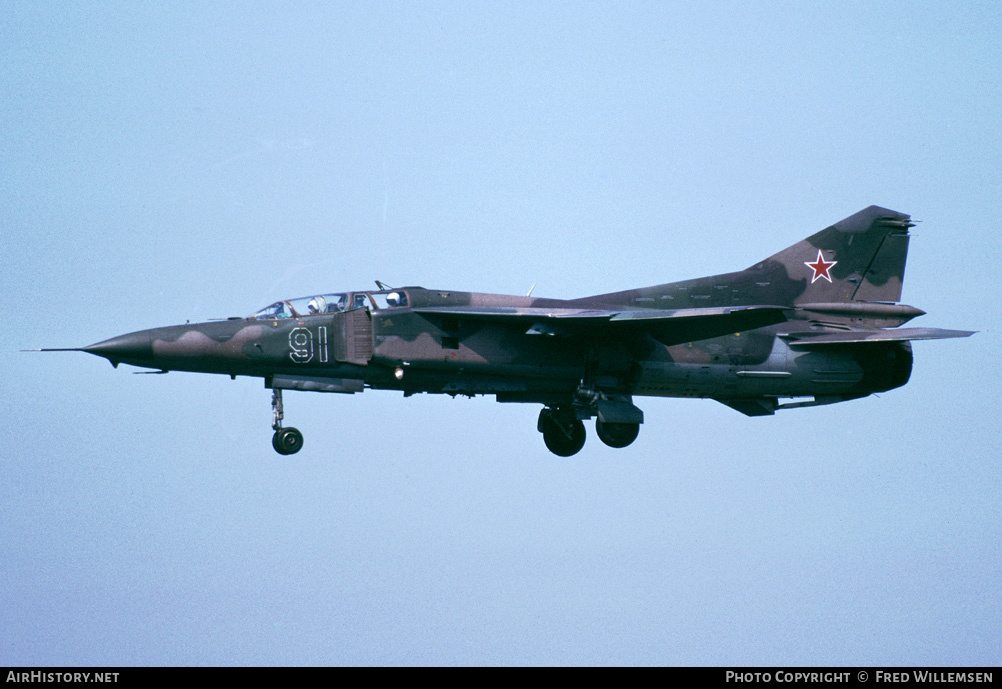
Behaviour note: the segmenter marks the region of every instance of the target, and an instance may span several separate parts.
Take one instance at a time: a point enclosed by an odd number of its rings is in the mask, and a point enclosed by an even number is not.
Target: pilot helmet
[[[311,313],[322,313],[326,311],[326,299],[322,296],[316,296],[311,299],[308,304],[308,307]]]

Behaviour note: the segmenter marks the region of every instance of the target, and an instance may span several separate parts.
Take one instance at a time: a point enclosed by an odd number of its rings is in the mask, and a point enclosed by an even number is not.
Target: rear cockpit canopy
[[[339,313],[361,308],[368,308],[374,310],[407,306],[409,302],[406,292],[398,290],[386,290],[388,291],[370,292],[336,293],[304,297],[276,302],[248,316],[249,319],[265,320],[295,318]]]

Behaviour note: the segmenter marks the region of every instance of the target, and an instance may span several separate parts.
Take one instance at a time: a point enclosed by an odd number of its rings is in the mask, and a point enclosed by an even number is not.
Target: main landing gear
[[[272,405],[273,409],[273,424],[274,434],[272,440],[273,447],[280,455],[289,455],[297,453],[303,446],[303,435],[298,429],[291,427],[282,427],[282,420],[284,416],[282,393],[281,389],[273,389]]]
[[[568,457],[574,455],[582,449],[586,440],[586,433],[583,422],[575,416],[572,409],[547,407],[541,410],[537,424],[537,430],[542,433],[544,442],[548,449],[555,454],[562,457]]]
[[[596,432],[601,441],[608,446],[614,448],[624,448],[630,445],[638,437],[639,431],[639,424],[631,423],[620,423],[604,422],[596,418]]]
[[[625,448],[634,442],[638,436],[643,417],[642,411],[635,407],[629,397],[613,398],[581,395],[579,390],[578,400],[575,404],[545,407],[541,410],[536,428],[542,434],[545,445],[553,453],[562,457],[572,456],[582,449],[586,440],[586,431],[582,420],[596,416],[595,428],[599,439],[608,446],[614,448]]]

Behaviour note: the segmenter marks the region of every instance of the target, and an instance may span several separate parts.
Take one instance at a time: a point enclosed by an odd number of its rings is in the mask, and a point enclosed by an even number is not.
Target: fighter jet
[[[773,415],[776,411],[842,402],[897,388],[908,382],[913,363],[911,341],[971,336],[971,331],[899,327],[925,312],[900,302],[911,223],[910,216],[873,205],[741,271],[570,300],[408,287],[336,292],[278,301],[243,318],[155,328],[122,335],[83,348],[45,351],[81,351],[157,372],[180,371],[259,377],[272,392],[274,450],[286,456],[303,448],[303,434],[295,428],[283,426],[283,390],[354,394],[368,389],[469,396],[494,395],[498,402],[541,404],[537,427],[548,450],[565,458],[581,451],[586,439],[584,421],[595,417],[595,433],[608,447],[625,448],[637,438],[645,414],[633,403],[636,397],[710,398],[748,416]]]

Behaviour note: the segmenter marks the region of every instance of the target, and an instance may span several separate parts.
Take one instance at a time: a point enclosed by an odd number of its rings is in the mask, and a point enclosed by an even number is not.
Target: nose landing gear
[[[281,455],[289,455],[297,453],[303,446],[303,435],[299,430],[293,427],[282,427],[282,420],[284,416],[282,393],[281,389],[273,389],[272,405],[273,409],[273,428],[275,432],[272,439],[273,448]]]

